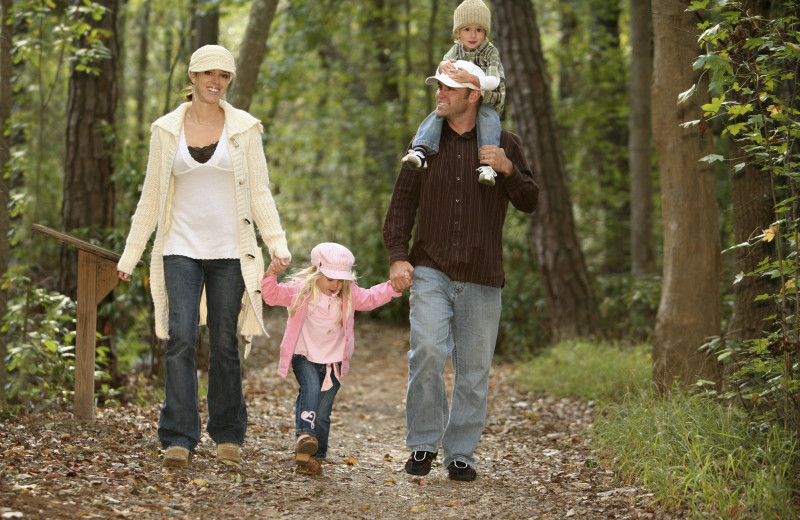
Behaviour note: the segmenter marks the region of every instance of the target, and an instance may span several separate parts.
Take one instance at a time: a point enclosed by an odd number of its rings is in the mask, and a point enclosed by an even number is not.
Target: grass
[[[645,347],[625,348],[577,342],[560,344],[538,358],[519,367],[518,382],[526,389],[595,400],[603,409],[593,428],[593,439],[596,447],[606,460],[612,460],[620,478],[646,486],[661,504],[669,508],[686,507],[694,518],[766,519],[777,518],[797,518],[798,512],[795,506],[800,492],[800,457],[797,439],[776,425],[758,430],[744,411],[734,406],[726,406],[701,394],[675,393],[668,399],[659,398],[652,389],[652,366]]]

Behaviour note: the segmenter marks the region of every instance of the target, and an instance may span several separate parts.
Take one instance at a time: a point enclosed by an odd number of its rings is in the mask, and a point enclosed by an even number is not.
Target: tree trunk
[[[231,86],[230,101],[232,105],[244,110],[248,110],[255,90],[260,69],[266,49],[266,45],[269,34],[269,29],[276,12],[278,0],[254,0],[252,5],[246,30],[241,43],[237,65],[237,72],[235,80]]]
[[[62,230],[85,239],[103,239],[108,228],[113,227],[114,193],[112,181],[115,141],[114,134],[117,94],[116,78],[119,49],[117,26],[120,0],[103,0],[96,2],[107,9],[99,21],[88,17],[84,22],[101,31],[107,31],[110,36],[101,42],[108,49],[108,58],[91,63],[99,74],[93,74],[78,70],[72,65],[69,82],[62,215]],[[77,290],[77,251],[73,248],[64,245],[61,251],[59,284],[61,292],[75,298]],[[97,326],[103,337],[114,337],[111,319],[101,319]],[[107,372],[117,377],[115,349],[112,342]],[[74,43],[79,52],[97,44],[84,37]],[[82,0],[72,0],[76,7],[82,5]]]
[[[600,319],[584,257],[575,234],[573,214],[567,184],[565,164],[551,98],[551,90],[542,52],[539,30],[533,6],[529,0],[499,0],[493,3],[497,32],[497,41],[502,53],[507,78],[509,106],[513,106],[514,127],[525,144],[527,156],[532,162],[535,178],[540,187],[539,209],[531,218],[531,231],[555,340],[598,334],[600,330]]]
[[[437,45],[439,30],[438,31],[437,16],[440,4],[439,0],[431,0],[431,11],[428,20],[425,49],[426,53],[426,63],[429,65],[425,71],[426,77],[433,74],[441,59],[444,55],[444,52],[437,53],[433,50],[441,47]],[[433,89],[426,89],[426,107],[435,107],[435,93]]]
[[[661,393],[667,393],[675,381],[688,387],[701,379],[717,381],[718,365],[713,357],[699,350],[709,337],[720,335],[721,309],[720,287],[721,259],[718,214],[713,167],[699,160],[712,152],[712,134],[704,125],[682,128],[681,123],[702,118],[701,105],[706,102],[702,94],[699,99],[678,105],[677,96],[698,81],[691,65],[700,53],[695,15],[686,12],[686,2],[682,0],[662,0],[653,12],[654,42],[653,125],[660,170],[664,232],[663,290],[656,321],[653,356],[655,384]]]
[[[603,247],[602,254],[602,273],[606,275],[628,274],[629,270],[630,252],[630,189],[626,151],[628,138],[626,121],[614,110],[607,110],[602,123],[602,128],[598,133],[602,146],[589,146],[591,152],[588,167],[596,177],[601,190],[602,220],[597,230],[601,235]],[[590,29],[593,41],[590,50],[591,77],[595,79],[595,95],[605,99],[609,106],[623,106],[626,101],[625,73],[619,72],[609,75],[609,69],[616,71],[623,70],[625,65],[620,48],[620,25],[621,7],[620,2],[609,2],[605,0],[592,0],[589,4],[592,11],[592,21]]]
[[[11,135],[4,131],[10,122],[11,110],[11,78],[12,74],[11,57],[11,50],[13,43],[13,23],[6,23],[13,6],[13,0],[0,0],[0,129],[4,130],[0,134],[0,277],[7,275],[10,259],[10,249],[8,235],[10,224],[9,204],[10,200],[10,177],[6,175],[10,167]],[[0,329],[0,408],[4,407],[6,400],[6,394],[5,390],[7,375],[6,363],[7,347],[7,334]],[[8,291],[0,288],[0,318],[5,317],[8,309]]]
[[[748,165],[738,171],[731,169],[731,186],[733,202],[734,244],[742,244],[768,227],[775,218],[772,200],[769,173],[764,173],[755,167]],[[777,289],[776,281],[762,276],[747,276],[734,286],[734,304],[733,315],[728,326],[730,337],[739,342],[764,336],[763,332],[769,325],[765,320],[776,311],[770,300],[755,301],[756,297],[763,294],[773,294]],[[763,259],[773,255],[773,243],[761,241],[751,247],[737,250],[736,272],[752,273]],[[771,0],[743,0],[742,7],[751,14],[765,17],[769,15]],[[729,139],[730,155],[732,167],[739,163],[744,154],[738,147],[734,139]]]
[[[629,155],[629,165],[631,184],[631,214],[630,218],[631,270],[634,279],[642,279],[654,274],[656,269],[653,232],[653,209],[651,103],[652,59],[652,33],[650,0],[630,0],[630,34],[632,51],[630,79]]]
[[[195,35],[193,51],[205,45],[213,45],[218,43],[219,37],[219,3],[215,0],[198,0],[195,6],[194,17]]]
[[[138,54],[136,62],[136,85],[146,85],[148,70],[149,36],[148,31],[151,9],[151,0],[143,0],[140,23],[138,27]],[[150,94],[148,89],[142,88],[134,89],[136,123],[135,124],[137,139],[137,145],[147,142],[147,135],[145,130],[147,126],[145,119],[146,108],[147,104],[147,98]]]
[[[76,70],[73,63],[69,80],[62,216],[62,231],[69,233],[77,230],[83,239],[102,239],[105,231],[113,225],[114,192],[112,182],[114,147],[113,131],[115,122],[116,98],[116,76],[118,53],[116,26],[118,11],[118,0],[103,0],[98,3],[107,9],[100,21],[91,19],[83,20],[94,28],[110,32],[111,36],[103,42],[109,53],[109,58],[91,64],[99,70],[98,75]],[[73,249],[64,247],[61,253],[60,291],[74,297],[77,285],[77,256]],[[83,38],[75,43],[78,51],[86,49],[92,44]],[[82,0],[72,0],[76,7],[82,5]]]

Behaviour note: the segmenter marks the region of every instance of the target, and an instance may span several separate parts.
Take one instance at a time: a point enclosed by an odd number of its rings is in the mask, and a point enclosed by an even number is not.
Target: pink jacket
[[[280,357],[278,374],[283,377],[287,376],[296,344],[298,340],[308,306],[308,302],[304,302],[297,310],[294,315],[288,318],[285,332],[280,348]],[[351,290],[354,310],[363,311],[372,310],[389,302],[393,298],[403,295],[393,290],[390,280],[367,289],[363,289],[352,283]],[[266,304],[273,306],[279,306],[290,307],[299,293],[303,280],[298,280],[288,283],[277,283],[277,276],[273,275],[262,279],[262,296]],[[345,338],[345,345],[344,356],[341,363],[341,376],[346,375],[349,370],[349,363],[354,351],[354,311],[345,318],[343,311],[343,323]]]

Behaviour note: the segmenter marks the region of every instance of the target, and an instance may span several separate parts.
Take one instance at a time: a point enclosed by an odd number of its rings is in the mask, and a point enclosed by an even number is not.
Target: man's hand
[[[507,158],[503,149],[493,145],[484,145],[479,149],[480,163],[490,166],[497,172],[501,173],[506,177],[510,176],[513,173],[514,169],[513,163]]]
[[[395,291],[402,292],[410,288],[413,284],[413,277],[414,269],[410,262],[399,260],[394,262],[390,266],[390,280]]]

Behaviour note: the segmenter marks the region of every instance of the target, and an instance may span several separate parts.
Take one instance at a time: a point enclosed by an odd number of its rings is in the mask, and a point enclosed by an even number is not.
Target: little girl
[[[299,385],[299,392],[296,402],[296,454],[297,472],[309,474],[322,474],[320,461],[326,458],[333,402],[342,378],[349,370],[349,363],[354,350],[354,310],[373,310],[400,295],[388,281],[365,290],[356,285],[353,270],[354,256],[346,247],[335,243],[321,243],[311,250],[311,266],[293,275],[287,283],[277,283],[278,265],[270,264],[262,281],[262,295],[265,302],[273,306],[284,306],[288,308],[287,325],[280,349],[279,375],[286,378],[290,363]]]

